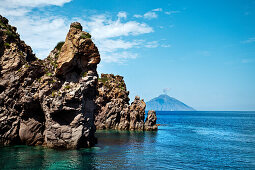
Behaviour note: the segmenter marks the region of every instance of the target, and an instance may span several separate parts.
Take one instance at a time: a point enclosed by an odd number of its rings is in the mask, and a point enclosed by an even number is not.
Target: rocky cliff
[[[154,111],[150,111],[147,118],[144,123],[145,115],[145,109],[146,105],[144,101],[139,99],[141,97],[136,96],[134,101],[129,106],[129,96],[128,98],[129,93],[126,88],[126,86],[122,76],[115,76],[112,74],[101,74],[101,78],[99,78],[98,83],[98,91],[99,93],[96,100],[97,108],[95,120],[95,124],[98,129],[106,129],[129,130],[157,130],[156,121],[156,114]]]
[[[10,26],[6,18],[0,16],[0,144],[6,145],[13,144],[42,145],[53,148],[70,148],[89,147],[94,145],[96,141],[94,134],[97,129],[144,130],[156,130],[156,113],[151,111],[144,123],[146,103],[137,96],[133,103],[129,106],[128,90],[127,92],[123,77],[104,74],[98,80],[97,65],[100,61],[100,56],[97,48],[92,41],[89,33],[82,31],[82,26],[77,22],[70,24],[70,29],[66,37],[65,42],[60,42],[51,52],[48,57],[43,60],[36,58],[30,47],[21,41],[15,27]]]
[[[78,23],[72,23],[64,43],[57,46],[45,60],[40,60],[35,57],[30,47],[20,40],[15,27],[8,25],[8,21],[5,17],[0,17],[0,55],[1,59],[0,64],[0,128],[0,143],[5,144],[16,144],[43,145],[54,148],[75,148],[92,146],[95,142],[94,134],[96,130],[94,124],[94,114],[96,106],[94,102],[97,92],[96,86],[98,77],[96,69],[97,65],[100,61],[100,56],[97,48],[89,37],[88,33],[82,31],[82,26]]]

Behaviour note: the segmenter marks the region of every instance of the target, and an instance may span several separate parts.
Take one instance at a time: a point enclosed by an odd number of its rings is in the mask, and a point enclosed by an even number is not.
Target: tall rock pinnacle
[[[72,23],[63,46],[55,48],[46,59],[42,60],[35,58],[30,47],[20,40],[18,35],[13,27],[8,24],[8,20],[0,16],[0,55],[1,59],[0,68],[0,129],[0,143],[5,145],[12,144],[43,145],[53,148],[76,148],[93,146],[96,142],[94,135],[96,129],[94,125],[94,116],[96,106],[94,102],[97,94],[97,81],[98,77],[96,69],[97,65],[100,61],[100,56],[97,48],[92,41],[89,34],[82,31],[82,26],[78,23]]]

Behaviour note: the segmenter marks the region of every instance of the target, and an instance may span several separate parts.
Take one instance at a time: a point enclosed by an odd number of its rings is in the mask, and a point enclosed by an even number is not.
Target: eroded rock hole
[[[56,113],[52,115],[52,118],[53,120],[61,125],[69,125],[74,119],[76,115],[74,112],[70,111],[67,111],[63,110],[61,111]]]

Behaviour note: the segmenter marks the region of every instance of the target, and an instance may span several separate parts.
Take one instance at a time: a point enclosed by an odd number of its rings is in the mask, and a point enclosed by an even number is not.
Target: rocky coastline
[[[157,130],[156,121],[156,115],[155,111],[149,111],[145,121],[145,102],[137,96],[131,106],[123,77],[110,74],[102,74],[100,79],[97,72],[97,66],[100,62],[100,55],[98,50],[93,42],[89,33],[82,31],[81,23],[75,22],[70,25],[70,29],[66,37],[65,42],[60,42],[50,53],[48,57],[43,60],[38,59],[33,53],[31,47],[27,45],[21,40],[16,28],[8,24],[8,20],[0,15],[0,124],[0,145],[7,145],[21,144],[32,145],[42,145],[52,148],[60,148],[73,149],[83,147],[90,147],[96,144],[96,139],[94,135],[97,129],[136,130]]]

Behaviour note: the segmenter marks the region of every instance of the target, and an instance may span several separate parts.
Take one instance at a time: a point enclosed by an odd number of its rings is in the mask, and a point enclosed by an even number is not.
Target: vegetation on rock
[[[64,41],[60,41],[60,43],[59,41],[55,47],[56,49],[60,51],[63,45],[64,45]]]

